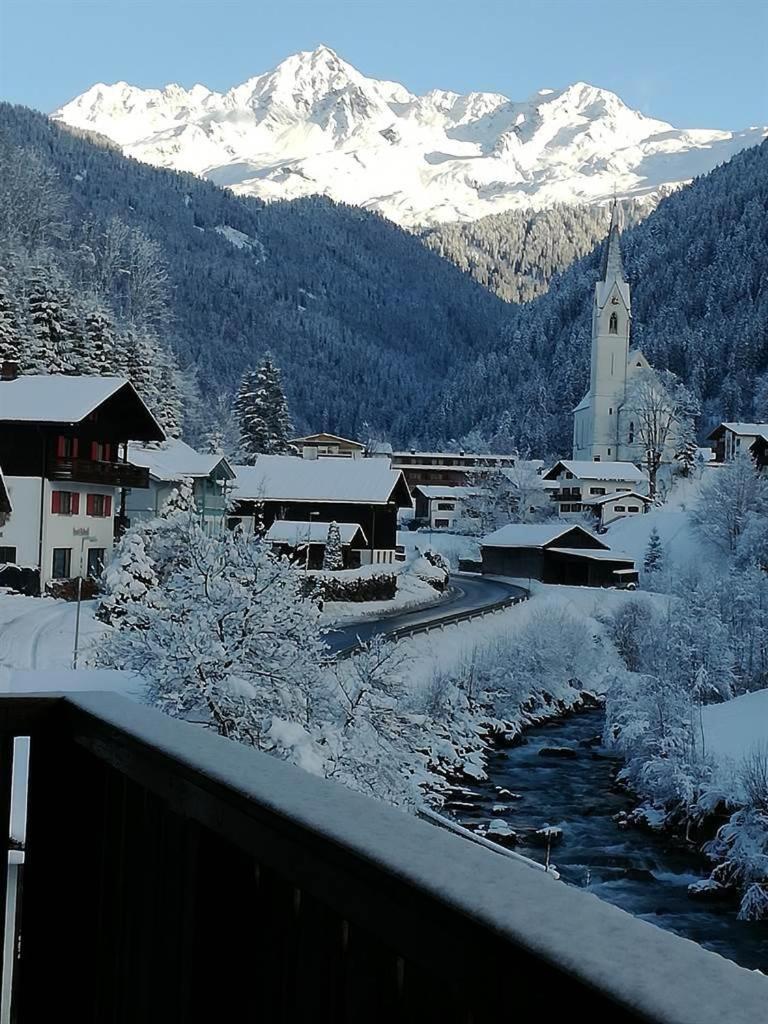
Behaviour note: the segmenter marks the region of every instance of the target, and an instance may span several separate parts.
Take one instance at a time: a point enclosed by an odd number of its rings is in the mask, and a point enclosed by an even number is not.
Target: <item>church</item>
[[[593,305],[590,382],[590,389],[574,411],[573,460],[642,462],[644,454],[631,413],[625,406],[627,387],[633,375],[650,367],[642,352],[630,349],[631,313],[630,287],[624,275],[620,244],[620,213],[618,203],[614,200],[608,237],[604,249],[600,278],[596,284]]]

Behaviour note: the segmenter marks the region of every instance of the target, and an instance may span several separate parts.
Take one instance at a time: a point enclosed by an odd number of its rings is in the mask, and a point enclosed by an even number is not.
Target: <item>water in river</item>
[[[585,889],[637,916],[693,940],[749,968],[758,968],[768,973],[768,924],[737,921],[734,907],[691,901],[686,892],[688,884],[708,875],[707,862],[694,853],[677,848],[665,838],[634,829],[620,830],[612,816],[631,807],[630,799],[612,789],[612,778],[617,762],[602,749],[583,745],[602,731],[602,711],[589,711],[550,725],[528,730],[525,744],[490,755],[487,782],[471,785],[472,797],[453,809],[454,817],[470,828],[500,817],[521,834],[547,825],[562,827],[564,840],[552,849],[551,857],[564,880]],[[539,751],[548,747],[571,747],[577,752],[574,758],[541,756]],[[520,851],[543,862],[546,852],[541,848],[525,846]],[[498,795],[499,787],[521,797],[513,799]]]

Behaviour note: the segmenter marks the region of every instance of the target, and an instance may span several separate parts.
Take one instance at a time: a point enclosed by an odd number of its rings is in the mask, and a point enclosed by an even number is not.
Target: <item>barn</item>
[[[532,579],[551,584],[604,587],[636,584],[638,577],[633,558],[627,555],[612,551],[608,545],[581,526],[559,523],[552,524],[510,524],[485,537],[481,543],[482,573]]]

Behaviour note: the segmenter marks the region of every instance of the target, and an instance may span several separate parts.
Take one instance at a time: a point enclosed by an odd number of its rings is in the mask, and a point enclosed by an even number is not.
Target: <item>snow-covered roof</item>
[[[563,468],[572,474],[574,478],[606,481],[639,482],[647,483],[648,475],[630,462],[606,461],[597,462],[585,460],[560,460],[544,476],[548,479],[554,479]]]
[[[601,505],[613,501],[619,501],[631,499],[636,499],[648,503],[652,502],[650,498],[635,491],[615,491],[608,494],[600,496],[581,499],[581,504],[592,505]]]
[[[589,390],[583,397],[579,404],[571,411],[576,412],[585,410],[589,408],[591,403],[591,393]]]
[[[484,537],[481,544],[488,547],[499,547],[542,548],[568,533],[577,530],[599,542],[602,548],[608,548],[605,544],[588,531],[578,525],[561,522],[557,524],[509,524]]]
[[[414,492],[419,491],[425,498],[433,500],[438,499],[458,500],[484,493],[484,489],[458,485],[457,486],[423,485],[419,485],[414,488]]]
[[[327,539],[330,524],[326,522],[304,522],[289,520],[275,520],[265,535],[265,539],[270,543],[285,544],[294,547],[310,544],[325,544]],[[351,544],[359,534],[364,544],[368,542],[366,536],[359,523],[337,523],[343,547]]]
[[[235,499],[265,501],[387,504],[398,486],[402,489],[399,504],[411,507],[410,495],[401,472],[390,468],[389,461],[382,459],[355,459],[330,457],[317,460],[309,460],[294,456],[260,455],[254,466],[235,466],[236,479],[233,486]]]
[[[603,561],[614,561],[627,562],[634,565],[634,559],[630,556],[626,554],[608,549],[604,549],[551,547],[548,551],[594,560]]]
[[[82,420],[124,387],[129,387],[138,402],[142,401],[127,378],[99,376],[72,376],[60,375],[22,375],[13,380],[0,382],[0,421],[11,422],[31,422],[76,424]],[[162,437],[162,432],[158,426],[158,437]]]
[[[517,457],[513,454],[491,453],[477,453],[442,451],[416,451],[412,450],[393,452],[392,456],[393,462],[405,458],[414,458],[419,457],[430,458],[458,459],[468,461],[481,461],[490,464],[503,461],[516,461]]]
[[[768,441],[768,423],[724,422],[720,424],[708,435],[707,440],[715,439],[725,428],[738,436],[750,436],[761,437]]]
[[[288,443],[295,446],[319,444],[338,444],[349,445],[357,448],[362,451],[365,447],[361,442],[328,433],[321,432],[293,439]]]
[[[233,479],[235,474],[227,459],[221,455],[200,453],[181,440],[170,439],[156,446],[149,446],[141,444],[128,444],[128,461],[134,465],[147,468],[151,478],[160,481],[179,481],[185,478],[206,478],[218,470],[218,475],[227,479]]]

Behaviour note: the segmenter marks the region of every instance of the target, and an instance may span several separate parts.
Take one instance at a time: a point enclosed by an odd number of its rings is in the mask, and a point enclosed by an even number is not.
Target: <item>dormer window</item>
[[[609,334],[618,334],[618,318],[615,312],[611,314],[609,322]]]

